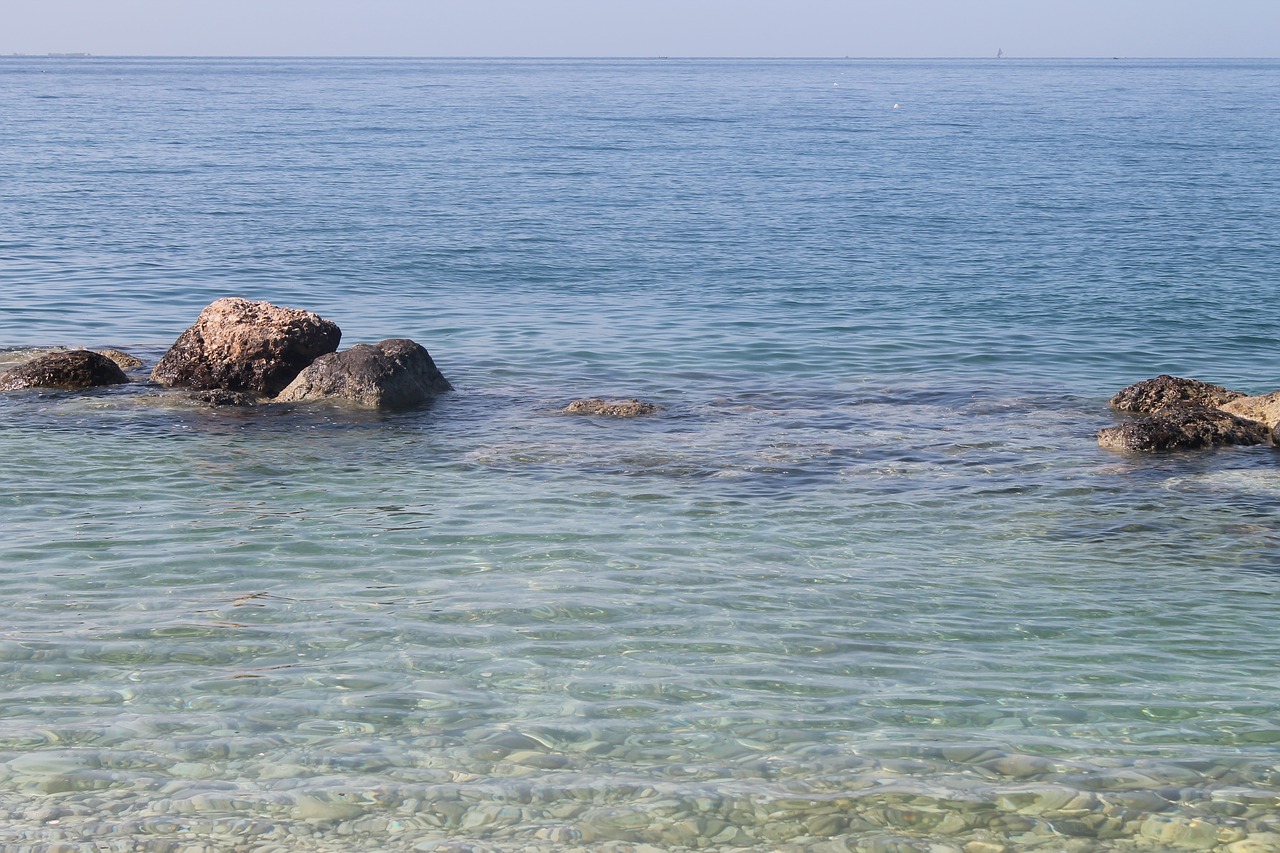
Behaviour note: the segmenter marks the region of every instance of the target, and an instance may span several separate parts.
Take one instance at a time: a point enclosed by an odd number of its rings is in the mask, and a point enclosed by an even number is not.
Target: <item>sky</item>
[[[1002,49],[1008,57],[1275,57],[1280,55],[1280,0],[446,0],[0,0],[0,53],[88,52],[95,55],[332,56],[905,57],[989,57]]]

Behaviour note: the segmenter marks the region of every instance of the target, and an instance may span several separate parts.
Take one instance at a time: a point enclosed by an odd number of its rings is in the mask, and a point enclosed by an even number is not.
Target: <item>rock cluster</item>
[[[1276,428],[1280,423],[1280,392],[1254,397],[1217,385],[1191,379],[1161,375],[1126,387],[1111,398],[1110,405],[1116,410],[1141,417],[1101,430],[1097,436],[1099,445],[1106,449],[1130,452],[1184,450],[1241,445],[1277,444]]]
[[[150,381],[165,387],[189,389],[191,399],[213,406],[249,406],[262,402],[300,402],[324,400],[373,409],[405,409],[419,405],[452,388],[422,346],[407,339],[388,339],[374,345],[360,344],[344,352],[336,352],[342,333],[336,324],[313,313],[239,298],[222,298],[205,307],[191,327],[184,331],[151,371]],[[0,374],[0,391],[39,387],[73,390],[130,382],[124,370],[143,366],[140,360],[116,350],[103,351],[71,350],[46,353]]]

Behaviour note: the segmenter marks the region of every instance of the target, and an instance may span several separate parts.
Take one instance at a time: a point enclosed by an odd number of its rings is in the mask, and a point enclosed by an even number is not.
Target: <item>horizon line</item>
[[[1232,56],[1170,55],[1156,56],[1122,55],[988,55],[883,56],[825,55],[667,55],[653,54],[583,55],[459,54],[455,55],[363,54],[123,54],[68,51],[29,53],[16,51],[0,53],[0,59],[296,59],[365,60],[537,60],[560,61],[587,60],[652,60],[803,61],[838,61],[989,60],[993,61],[1020,60],[1203,60],[1212,61],[1233,60],[1252,61],[1280,59],[1280,56]]]

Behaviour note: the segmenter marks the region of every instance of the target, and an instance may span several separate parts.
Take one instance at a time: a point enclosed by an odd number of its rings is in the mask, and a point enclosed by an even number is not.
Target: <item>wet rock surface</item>
[[[328,401],[345,403],[363,408],[398,410],[413,408],[452,388],[423,346],[406,339],[387,339],[374,344],[359,344],[346,351],[321,356],[305,369],[276,398],[278,402]]]
[[[1237,397],[1229,402],[1220,406],[1221,410],[1248,420],[1259,422],[1273,430],[1280,425],[1280,390],[1265,395]]]
[[[74,390],[128,383],[128,378],[116,363],[106,356],[87,350],[72,350],[64,352],[54,352],[34,358],[0,375],[0,390],[10,390],[41,387]]]
[[[96,350],[97,353],[106,357],[112,361],[123,370],[132,370],[143,367],[145,363],[143,360],[126,352],[116,349],[104,349],[100,350]]]
[[[1192,404],[1215,409],[1246,394],[1202,381],[1163,374],[1154,378],[1138,382],[1123,389],[1112,397],[1109,402],[1112,407],[1121,411],[1142,414],[1155,414],[1173,405]]]
[[[651,415],[662,411],[663,407],[657,404],[632,398],[626,399],[587,398],[573,401],[562,410],[564,413],[624,418],[637,417]]]
[[[1098,444],[1105,449],[1130,452],[1185,450],[1240,445],[1246,446],[1271,443],[1271,431],[1263,425],[1215,408],[1184,403],[1165,407],[1155,414],[1102,430],[1098,434]]]
[[[224,389],[206,389],[193,392],[188,396],[192,401],[205,404],[214,407],[249,407],[256,406],[260,400],[259,396],[250,392],[232,391]]]
[[[336,351],[341,335],[339,327],[313,313],[239,298],[223,298],[203,309],[194,325],[185,330],[152,371],[151,380],[166,386],[255,392],[271,396],[280,392],[306,367],[319,356]]]

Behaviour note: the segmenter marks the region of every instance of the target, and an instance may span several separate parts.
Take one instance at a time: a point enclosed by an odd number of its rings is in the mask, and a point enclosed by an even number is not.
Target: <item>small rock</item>
[[[805,819],[805,829],[808,834],[815,837],[823,838],[836,836],[847,828],[848,822],[839,815],[829,814],[819,814]]]
[[[305,820],[324,821],[345,820],[357,817],[365,811],[358,805],[354,803],[335,802],[308,795],[301,795],[297,799],[291,813],[296,819]]]
[[[1263,832],[1252,834],[1241,840],[1228,844],[1225,849],[1229,853],[1280,853],[1280,833]]]
[[[1153,815],[1142,823],[1139,830],[1141,835],[1155,840],[1160,843],[1190,849],[1209,849],[1218,845],[1219,826],[1201,819],[1176,816]]]
[[[515,764],[542,769],[558,769],[566,766],[569,762],[564,756],[544,753],[530,750],[519,750],[508,755],[505,760]]]
[[[189,398],[194,401],[207,404],[216,407],[249,407],[257,405],[259,399],[257,395],[245,392],[222,389],[206,389],[190,393]]]
[[[120,368],[110,358],[84,349],[64,352],[57,352],[38,357],[0,374],[0,391],[39,387],[45,387],[73,390],[127,383],[128,379]]]
[[[626,418],[650,415],[662,411],[663,407],[657,404],[632,398],[612,400],[598,398],[579,399],[570,403],[562,411],[569,414],[580,414]]]
[[[963,849],[967,853],[1006,853],[1007,849],[1005,845],[1000,843],[984,840],[973,840],[966,844]]]
[[[114,349],[95,350],[95,352],[106,357],[112,361],[123,370],[130,370],[142,367],[144,364],[143,360],[122,351]]]
[[[1262,424],[1244,419],[1220,410],[1198,405],[1182,404],[1167,407],[1148,417],[1101,430],[1097,437],[1100,446],[1108,450],[1145,452],[1196,449],[1236,445],[1255,445],[1269,443],[1271,439],[1270,431]]]
[[[1241,392],[1197,380],[1163,375],[1130,385],[1113,396],[1109,401],[1111,406],[1121,411],[1143,414],[1154,414],[1176,404],[1193,404],[1210,408],[1216,408],[1245,395]]]

